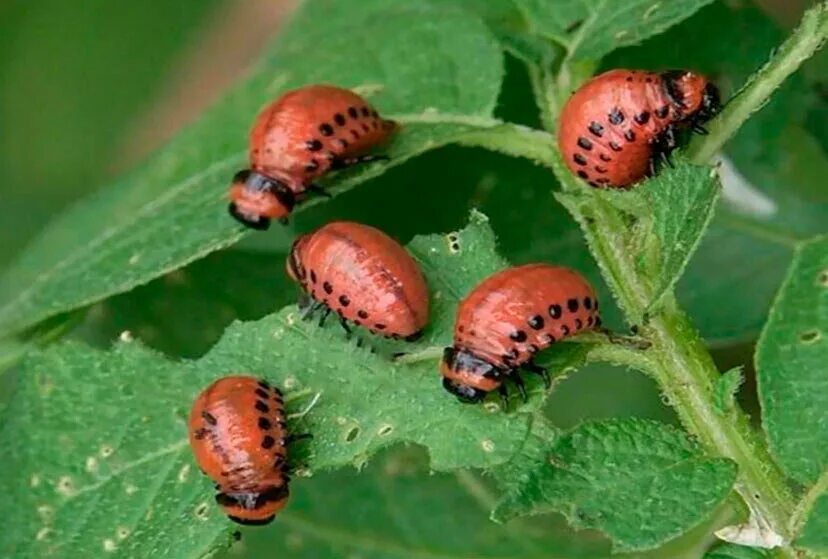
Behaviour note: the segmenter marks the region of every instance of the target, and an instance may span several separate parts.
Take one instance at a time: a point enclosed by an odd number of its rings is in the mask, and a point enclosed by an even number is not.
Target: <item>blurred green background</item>
[[[44,224],[61,209],[107,183],[192,118],[239,74],[289,11],[294,2],[210,0],[116,2],[109,0],[3,0],[0,4],[0,223],[0,266],[6,266]],[[227,553],[233,557],[473,557],[463,547],[491,548],[491,557],[504,556],[497,547],[522,529],[547,531],[549,557],[605,557],[608,546],[594,534],[569,535],[558,519],[540,519],[535,526],[505,529],[488,523],[485,502],[468,484],[487,481],[426,475],[422,453],[407,449],[385,454],[361,477],[349,472],[328,473],[296,485],[296,497],[284,521],[266,529],[251,531]],[[192,357],[209,347],[231,320],[259,317],[292,300],[293,292],[275,277],[281,277],[284,246],[277,235],[216,254],[132,292],[95,306],[74,335],[105,346],[125,328],[166,353]],[[380,181],[362,187],[337,200],[337,207],[319,206],[297,217],[295,228],[303,230],[327,219],[337,210],[384,227],[403,240],[422,232],[446,230],[460,225],[471,205],[501,209],[517,196],[505,188],[503,178],[521,174],[521,201],[542,208],[551,204],[544,172],[496,155],[458,148],[447,148],[425,156],[433,161],[418,168],[436,170],[458,187],[439,201],[419,196],[416,186],[428,183],[428,175],[410,176],[411,164],[391,172]],[[624,49],[605,64],[676,65],[687,53],[674,48],[703,22],[727,28],[738,20],[749,43],[733,46],[731,74],[719,67],[724,82],[754,68],[796,19],[804,2],[763,0],[758,7],[747,1],[718,2],[647,47]],[[635,373],[595,366],[564,382],[550,400],[549,412],[559,426],[571,425],[584,418],[631,415],[674,421],[649,380]],[[824,203],[825,193],[812,190],[826,157],[825,59],[824,55],[808,67],[806,94],[791,93],[785,103],[822,96],[823,104],[807,104],[802,122],[786,135],[800,140],[799,154],[816,154],[821,167],[808,160],[806,176],[796,161],[768,162],[769,169],[753,168],[753,179],[773,181],[783,172],[808,200]],[[511,59],[499,114],[533,125],[534,108],[521,67]],[[515,221],[504,213],[491,216],[506,254],[519,262],[548,249],[539,235],[553,236],[554,231],[525,230],[514,236],[498,228]],[[723,368],[750,362],[751,339],[722,344],[716,355]],[[430,215],[428,223],[375,213],[366,198],[378,205],[394,203],[417,208],[416,215]],[[420,522],[432,498],[452,501],[456,515]],[[418,549],[417,540],[432,541],[429,531],[438,533],[453,521],[465,532],[445,535],[442,549]],[[733,147],[732,158],[748,162],[765,158],[765,154],[752,152],[755,144],[745,141]],[[702,49],[693,55],[700,66],[718,64],[722,53]],[[764,126],[785,127],[773,121],[753,123],[742,135],[763,135]],[[189,318],[164,324],[163,318],[173,312]],[[752,410],[750,382],[743,395]],[[477,526],[487,535],[467,536]],[[243,278],[233,272],[241,267],[249,271]],[[773,290],[779,278],[770,277],[768,289]],[[343,501],[328,507],[325,499]]]

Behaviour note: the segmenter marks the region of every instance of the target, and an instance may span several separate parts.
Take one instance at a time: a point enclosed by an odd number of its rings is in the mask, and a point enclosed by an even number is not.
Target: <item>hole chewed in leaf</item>
[[[46,540],[49,536],[51,532],[51,529],[47,527],[42,527],[44,528],[39,529],[37,533],[36,534],[36,540],[38,541],[42,541]]]
[[[346,433],[344,439],[347,442],[352,442],[358,437],[360,430],[358,426],[352,426]]]
[[[818,330],[810,330],[800,334],[799,339],[802,343],[807,344],[811,344],[816,342],[820,340],[821,336],[821,332]]]
[[[455,254],[460,252],[461,248],[458,235],[455,233],[451,233],[446,236],[448,244],[450,253]]]
[[[197,518],[201,520],[207,520],[207,517],[209,508],[209,504],[206,502],[201,502],[194,508],[194,513]]]

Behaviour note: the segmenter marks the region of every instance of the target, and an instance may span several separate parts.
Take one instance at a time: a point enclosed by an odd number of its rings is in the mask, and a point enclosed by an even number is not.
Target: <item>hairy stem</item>
[[[715,408],[714,389],[719,372],[697,332],[672,295],[667,295],[660,311],[640,331],[653,345],[644,353],[606,344],[591,352],[591,359],[604,359],[636,368],[651,375],[676,411],[686,429],[712,453],[730,458],[740,466],[736,490],[754,513],[768,526],[790,542],[789,523],[795,504],[783,474],[773,462],[760,436],[751,429],[747,415],[738,409],[724,415]],[[583,186],[562,163],[549,134],[503,124],[484,140],[482,136],[469,143],[517,155],[522,154],[551,168],[565,191],[558,197],[579,223],[586,236],[590,248],[621,308],[632,323],[640,322],[656,293],[651,278],[636,265],[635,254],[628,250],[627,233],[629,229],[620,212],[592,190]],[[775,551],[777,557],[794,558],[794,552],[789,547]]]
[[[760,109],[785,79],[795,71],[822,46],[828,35],[828,2],[823,1],[806,11],[799,26],[762,68],[753,75],[743,87],[727,104],[721,114],[710,123],[710,135],[703,137],[697,137],[688,148],[688,154],[691,161],[700,164],[706,163],[741,126],[752,114]]]
[[[587,361],[610,363],[640,369],[650,367],[649,356],[634,344],[640,342],[640,338],[623,338],[619,341],[613,342],[608,340],[606,335],[590,332],[584,332],[573,337],[565,339],[566,343],[585,343],[590,345]],[[427,361],[438,361],[443,357],[444,346],[430,346],[419,350],[399,355],[394,360],[395,364],[406,365]]]
[[[774,463],[762,438],[751,429],[747,415],[739,408],[724,415],[714,404],[714,388],[720,374],[698,333],[672,295],[667,295],[659,313],[651,317],[641,333],[653,343],[644,358],[630,364],[652,375],[686,427],[710,452],[731,458],[739,467],[736,490],[759,520],[790,542],[794,535],[791,523],[796,504],[782,472]],[[512,154],[522,154],[551,168],[563,187],[559,199],[579,223],[586,236],[591,251],[629,321],[638,324],[645,316],[655,294],[652,278],[638,266],[627,241],[628,228],[619,210],[580,183],[563,164],[556,150],[552,136],[504,125],[485,142],[476,137],[472,143]],[[819,48],[826,35],[828,4],[823,2],[806,14],[801,25],[772,58],[746,85],[720,116],[711,125],[711,134],[689,148],[694,162],[706,162],[769,97],[788,75]],[[536,78],[535,92],[542,90],[546,97],[545,125],[549,127],[550,115],[558,114],[565,91],[539,87],[553,82]],[[786,546],[773,552],[776,557],[794,558],[796,551]]]
[[[790,543],[798,526],[796,504],[781,470],[775,465],[761,436],[751,429],[747,415],[739,408],[725,414],[715,408],[714,388],[720,374],[696,330],[673,296],[668,294],[661,309],[642,329],[642,334],[653,343],[645,355],[636,351],[634,361],[624,352],[606,346],[592,357],[620,361],[647,372],[656,380],[688,431],[711,452],[732,459],[739,467],[736,490],[762,525],[767,525]],[[638,266],[627,239],[628,227],[618,209],[580,183],[568,170],[560,159],[552,134],[505,124],[466,138],[466,143],[529,158],[552,169],[563,187],[559,199],[579,223],[603,275],[630,323],[638,324],[643,320],[655,294],[652,278]],[[688,151],[693,162],[707,162],[754,112],[760,109],[779,85],[819,48],[828,32],[828,3],[823,2],[806,13],[800,26],[761,70],[757,72],[721,114],[711,124],[711,133],[693,144]],[[579,74],[562,67],[563,80],[554,80],[539,74],[540,69],[532,69],[535,94],[542,93],[544,125],[554,133],[554,118],[573,83],[569,76]],[[773,551],[775,557],[794,558],[797,553],[787,545]]]
[[[668,294],[660,312],[652,317],[647,325],[641,327],[641,334],[654,344],[647,352],[648,359],[638,367],[652,376],[688,431],[711,452],[734,460],[740,466],[736,489],[752,510],[769,526],[789,541],[788,522],[793,510],[794,502],[783,475],[773,462],[760,437],[751,430],[747,416],[740,409],[723,416],[716,408],[714,401],[714,388],[719,372],[698,334],[673,297]],[[636,265],[635,256],[627,248],[624,225],[618,211],[596,196],[581,192],[565,204],[585,232],[591,249],[626,316],[634,322],[643,317],[655,294],[652,282]],[[567,173],[558,173],[559,180],[569,192],[579,192],[583,188]],[[791,550],[779,550],[780,557],[793,557]]]

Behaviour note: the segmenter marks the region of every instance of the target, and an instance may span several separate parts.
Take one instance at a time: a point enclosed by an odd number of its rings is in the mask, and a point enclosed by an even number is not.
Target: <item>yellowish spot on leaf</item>
[[[385,87],[385,84],[375,83],[368,83],[364,84],[361,84],[352,88],[352,91],[357,94],[364,97],[370,97],[375,95],[382,91]]]
[[[190,465],[188,464],[184,464],[186,465],[183,465],[179,472],[177,477],[179,483],[183,483],[187,480],[190,469]]]
[[[37,512],[38,514],[44,522],[49,522],[53,516],[54,512],[52,507],[46,504],[37,506]]]
[[[501,411],[501,408],[499,404],[495,402],[487,402],[483,404],[483,406],[486,411],[490,413],[497,413]]]
[[[68,497],[75,493],[75,488],[73,480],[68,476],[62,476],[58,481],[56,486],[58,493]]]
[[[47,527],[42,527],[36,534],[36,540],[38,541],[42,541],[46,540],[51,532],[51,529]]]
[[[481,446],[485,452],[493,452],[495,448],[494,442],[488,439],[484,439],[486,440],[481,441]]]
[[[299,468],[294,471],[293,475],[296,477],[309,478],[313,476],[313,472],[311,469],[307,468]]]
[[[643,19],[645,20],[649,19],[652,15],[654,15],[656,11],[660,8],[661,4],[662,3],[658,2],[649,7],[644,13],[643,15]]]

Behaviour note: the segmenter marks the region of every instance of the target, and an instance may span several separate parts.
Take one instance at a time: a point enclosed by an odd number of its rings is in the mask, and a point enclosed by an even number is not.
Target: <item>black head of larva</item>
[[[458,382],[448,378],[443,378],[442,384],[445,390],[452,394],[464,403],[479,403],[486,397],[487,392],[469,385]]]
[[[717,87],[711,82],[706,85],[703,94],[701,107],[694,117],[694,122],[705,122],[717,114],[721,109],[721,100],[720,93]]]
[[[704,76],[685,70],[669,70],[660,74],[663,91],[676,109],[680,119],[687,121],[691,124],[702,124],[717,114],[721,107],[720,93],[717,87]]]

